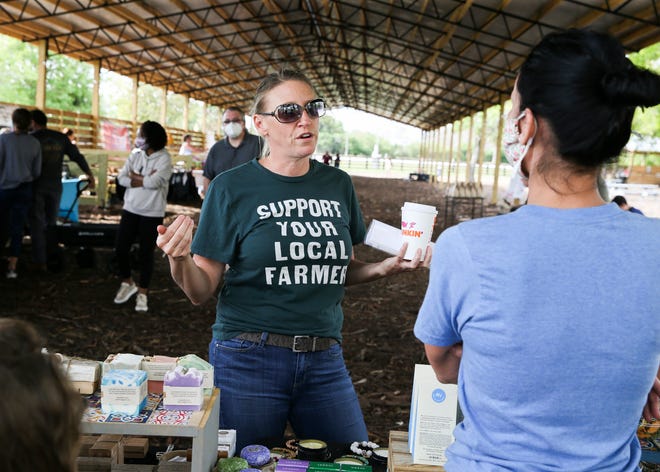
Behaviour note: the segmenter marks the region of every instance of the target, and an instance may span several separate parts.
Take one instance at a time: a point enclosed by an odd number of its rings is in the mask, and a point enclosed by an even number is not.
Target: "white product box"
[[[139,370],[116,370],[109,373],[104,376],[101,382],[101,409],[103,413],[114,413],[137,416],[146,405],[147,395],[147,389],[146,372]]]
[[[186,387],[163,385],[163,407],[167,409],[182,410],[199,410],[203,404],[204,396],[204,392],[203,387]]]
[[[221,429],[218,432],[218,453],[219,457],[233,457],[235,453],[236,447],[236,430],[232,429],[227,430]]]
[[[436,465],[440,466],[446,463],[445,450],[454,441],[453,432],[456,425],[458,410],[458,400],[457,385],[439,383],[430,365],[419,365],[415,365],[412,395],[409,430],[409,447],[414,464]]]
[[[141,370],[147,371],[147,377],[149,381],[163,381],[166,373],[175,368],[177,359],[173,357],[165,361],[161,360],[157,357],[147,356],[141,361]]]

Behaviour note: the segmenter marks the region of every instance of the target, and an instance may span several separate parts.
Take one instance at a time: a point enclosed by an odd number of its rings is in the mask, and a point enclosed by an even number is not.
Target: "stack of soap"
[[[176,367],[177,358],[161,355],[145,356],[141,363],[141,370],[147,371],[148,383],[148,391],[151,393],[163,393],[163,382],[165,374]]]
[[[210,394],[214,384],[213,366],[193,353],[178,358],[177,363],[178,366],[182,366],[188,368],[195,368],[203,374],[203,381],[202,385],[205,389],[209,389],[204,393]]]
[[[147,377],[146,372],[139,370],[121,370],[110,370],[104,375],[101,381],[101,408],[103,413],[114,413],[137,416],[146,405],[147,397]]]
[[[230,429],[227,430],[223,429],[218,429],[218,458],[224,458],[233,457],[235,452],[236,444],[236,430]]]
[[[99,385],[101,368],[100,367],[100,362],[91,360],[72,358],[70,359],[62,360],[66,370],[67,377],[71,382],[76,390],[80,393],[86,395],[92,394],[97,390]]]
[[[126,353],[119,353],[117,354],[110,354],[103,363],[102,368],[102,374],[104,377],[108,371],[115,370],[142,370],[142,361],[145,356]]]
[[[188,368],[179,365],[175,369],[168,372],[164,375],[163,392],[163,406],[165,409],[178,410],[200,410],[203,404],[203,389],[202,385],[203,377],[202,373],[194,367]]]

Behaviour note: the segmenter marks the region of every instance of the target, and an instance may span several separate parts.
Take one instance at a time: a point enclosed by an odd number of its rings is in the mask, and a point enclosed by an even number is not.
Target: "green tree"
[[[633,130],[645,136],[652,136],[656,137],[660,136],[660,107],[657,106],[645,109],[638,108],[635,113],[632,126]],[[631,62],[638,66],[652,71],[656,73],[660,73],[660,43],[658,43],[629,56]]]
[[[333,117],[327,115],[320,119],[319,138],[317,145],[317,152],[325,153],[327,151],[333,154],[344,152],[345,131],[341,122]]]
[[[101,69],[100,90],[100,115],[104,117],[127,120],[131,118],[132,97],[131,99],[132,81],[130,77],[123,76],[105,69]]]
[[[56,55],[49,58],[47,62],[46,107],[89,114],[91,110],[92,98],[93,68],[90,64],[81,62],[66,56]]]
[[[349,135],[349,152],[354,155],[371,156],[375,145],[378,141],[380,149],[381,143],[380,144],[381,139],[374,134],[362,131],[354,132]]]
[[[175,128],[183,128],[184,126],[183,120],[185,99],[183,95],[168,92],[167,101],[167,126]]]
[[[37,73],[36,66],[38,58],[37,50],[35,47],[8,36],[0,35],[0,50],[4,51],[0,58],[0,73],[3,79],[0,82],[0,101],[21,104],[21,105],[34,106],[36,94]]]
[[[204,109],[205,103],[198,100],[193,100],[191,99],[189,103],[189,120],[188,124],[187,129],[195,131],[203,131],[203,119]]]
[[[141,123],[148,120],[160,122],[161,118],[162,97],[164,92],[162,88],[152,86],[142,82],[138,87],[138,112],[137,114],[138,122]],[[169,114],[169,101],[168,103],[168,116]],[[162,122],[161,124],[165,126]]]

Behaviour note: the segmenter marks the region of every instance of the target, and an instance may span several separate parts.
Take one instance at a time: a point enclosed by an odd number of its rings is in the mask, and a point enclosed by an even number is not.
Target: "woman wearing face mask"
[[[215,383],[222,391],[220,427],[237,429],[237,448],[268,438],[282,438],[288,421],[298,437],[345,443],[368,438],[359,403],[343,359],[341,345],[342,312],[341,305],[345,285],[366,282],[419,267],[430,262],[430,249],[423,263],[421,249],[412,261],[404,261],[405,245],[399,255],[374,264],[353,259],[353,246],[363,241],[366,230],[350,176],[343,171],[310,159],[317,145],[320,117],[325,114],[325,103],[319,98],[308,79],[298,71],[285,71],[267,76],[258,88],[253,109],[255,126],[267,143],[264,156],[221,174],[211,183],[192,245],[193,220],[181,215],[167,228],[159,227],[158,245],[169,257],[173,278],[195,305],[205,301],[221,286],[209,355],[214,368]]]
[[[629,138],[634,107],[660,104],[660,76],[634,67],[615,38],[591,32],[574,30],[547,35],[521,66],[512,95],[512,109],[508,115],[504,143],[506,156],[529,184],[528,204],[510,214],[466,222],[442,232],[434,251],[442,256],[432,262],[429,286],[415,326],[415,335],[424,343],[428,359],[441,382],[458,383],[460,404],[466,419],[454,429],[455,442],[448,448],[446,471],[637,471],[641,453],[636,431],[640,416],[659,417],[660,309],[660,221],[638,218],[601,199],[596,182],[602,165],[616,159]]]
[[[157,233],[156,228],[162,224],[165,213],[168,188],[172,171],[171,156],[165,148],[167,141],[167,133],[159,123],[152,121],[146,121],[140,127],[134,149],[117,176],[118,183],[126,187],[123,207],[115,250],[118,264],[119,274],[122,280],[114,300],[115,304],[124,304],[137,292],[135,310],[139,312],[148,312],[148,289],[153,271],[155,246]],[[130,248],[137,238],[139,245],[140,277],[137,285],[131,277]]]
[[[222,118],[223,130],[226,137],[213,145],[210,149],[203,168],[203,182],[202,197],[205,196],[209,184],[214,177],[225,171],[258,157],[261,153],[264,146],[262,138],[251,134],[245,129],[245,114],[239,107],[229,107],[224,112]]]

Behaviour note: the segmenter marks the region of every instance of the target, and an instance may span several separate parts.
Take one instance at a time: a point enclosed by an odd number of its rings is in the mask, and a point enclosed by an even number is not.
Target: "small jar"
[[[353,455],[344,455],[332,461],[335,463],[354,465],[362,466],[369,465],[369,463],[367,459],[361,456]]]
[[[312,461],[326,461],[329,457],[329,452],[327,444],[324,441],[312,439],[306,439],[304,440],[300,440],[297,445],[298,449],[297,456],[298,459]]]
[[[372,466],[373,472],[387,472],[388,468],[388,448],[380,447],[373,449],[372,454],[370,458],[370,462]]]

